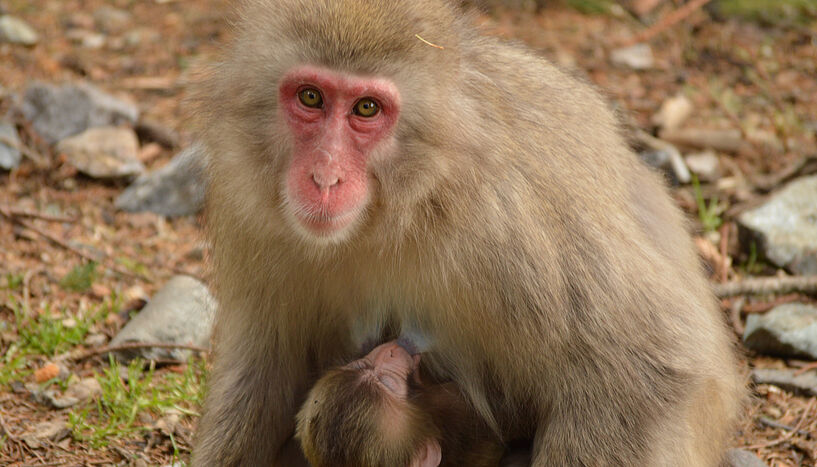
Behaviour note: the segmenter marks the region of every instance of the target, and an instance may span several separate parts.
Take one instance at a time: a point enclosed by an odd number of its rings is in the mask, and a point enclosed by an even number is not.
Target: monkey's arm
[[[241,322],[229,322],[229,329],[224,330],[217,348],[220,364],[215,367],[211,377],[205,412],[199,423],[193,466],[233,466],[294,465],[288,461],[279,460],[273,463],[284,445],[294,432],[294,415],[307,383],[306,359],[294,353],[291,345],[288,354],[280,351],[283,346],[259,340],[267,333],[245,328],[252,320],[246,319]]]

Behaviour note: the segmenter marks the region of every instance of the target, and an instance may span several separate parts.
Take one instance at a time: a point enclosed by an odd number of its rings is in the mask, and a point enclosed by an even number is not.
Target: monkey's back
[[[516,417],[498,421],[501,426],[525,425],[519,421],[542,410],[549,415],[547,437],[552,440],[552,459],[559,465],[559,446],[570,445],[583,452],[596,452],[600,463],[634,465],[716,465],[744,394],[728,332],[703,275],[683,218],[657,174],[646,168],[624,142],[613,114],[593,87],[568,75],[525,49],[473,36],[464,41],[460,68],[462,107],[467,125],[450,134],[471,161],[457,168],[429,199],[442,208],[424,210],[430,216],[422,229],[439,229],[440,243],[428,246],[425,267],[441,271],[451,281],[425,285],[448,297],[451,310],[441,313],[440,325],[463,308],[473,315],[460,336],[452,336],[452,347],[478,361],[482,355],[495,373],[489,381],[469,376],[468,368],[456,373],[473,399],[502,413],[502,404],[516,405]],[[586,424],[582,432],[598,432],[600,439],[616,439],[613,445],[599,446],[586,439],[574,439],[570,424]],[[496,395],[543,394],[551,406],[530,410],[527,400]],[[533,368],[546,368],[547,382],[536,371],[526,372],[517,361],[496,359],[521,357]],[[635,460],[635,453],[643,451],[643,443],[654,443],[653,457]],[[468,204],[464,208],[446,205],[453,199]],[[576,420],[576,413],[587,413],[587,420]]]

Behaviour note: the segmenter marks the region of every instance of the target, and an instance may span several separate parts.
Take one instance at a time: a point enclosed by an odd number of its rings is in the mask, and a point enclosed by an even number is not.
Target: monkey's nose
[[[398,360],[404,357],[410,357],[408,354],[401,346],[394,342],[390,342],[392,343],[383,344],[381,350],[375,358],[376,362],[381,363],[385,363],[396,359]]]

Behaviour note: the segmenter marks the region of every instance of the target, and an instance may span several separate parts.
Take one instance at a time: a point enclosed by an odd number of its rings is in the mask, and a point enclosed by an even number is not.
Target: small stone
[[[767,467],[765,463],[756,456],[755,454],[743,449],[731,449],[727,451],[725,458],[725,463],[724,467]]]
[[[116,199],[115,206],[119,209],[131,212],[149,211],[169,217],[191,215],[200,211],[204,204],[206,181],[204,167],[206,155],[201,145],[195,144],[177,154],[167,165],[160,169],[139,178]]]
[[[65,421],[46,421],[37,424],[27,433],[22,436],[23,441],[32,449],[37,449],[43,446],[44,442],[57,442],[67,437],[71,433]]]
[[[202,347],[208,347],[210,338],[213,316],[215,312],[215,301],[206,286],[194,278],[186,276],[175,276],[151,298],[147,305],[110,341],[112,346],[131,342],[185,344],[191,344]],[[137,356],[150,360],[171,359],[185,361],[190,354],[190,350],[182,349],[141,348],[125,350],[115,353],[120,360],[128,361]]]
[[[26,387],[31,393],[35,400],[42,404],[58,409],[62,409],[74,406],[81,402],[89,400],[101,394],[102,390],[98,381],[94,378],[86,378],[70,385],[63,395],[59,395],[58,391],[51,389],[40,391],[38,384],[26,385]]]
[[[0,16],[0,42],[8,42],[31,46],[36,44],[39,40],[39,35],[34,29],[21,19],[8,15]]]
[[[93,295],[99,298],[103,298],[111,295],[112,293],[111,289],[107,286],[103,284],[97,283],[93,283],[91,286],[91,291]]]
[[[738,220],[741,228],[746,229],[755,237],[760,240],[760,245],[766,257],[778,266],[786,268],[797,274],[806,275],[817,275],[817,176],[810,176],[795,180],[773,195],[766,203],[739,216]]]
[[[161,431],[165,436],[172,436],[175,432],[178,424],[180,420],[180,413],[173,411],[168,411],[163,417],[156,421],[154,425],[154,429]]]
[[[132,124],[137,121],[139,114],[138,108],[132,103],[110,95],[87,83],[67,84],[59,87],[39,82],[35,82],[28,86],[23,98],[22,112],[26,119],[32,122],[35,131],[49,143],[53,144],[65,138],[82,132],[91,127],[108,126],[117,126],[124,123]]]
[[[94,398],[102,393],[102,389],[100,384],[96,378],[90,377],[82,379],[78,382],[73,384],[66,390],[65,395],[67,397],[73,397],[78,399],[81,401],[88,400]]]
[[[802,357],[817,359],[817,308],[813,306],[795,303],[790,303],[777,306],[765,314],[752,314],[748,316],[743,337],[744,344],[749,348],[765,354],[786,357]]]
[[[810,396],[817,396],[817,374],[811,371],[797,375],[795,370],[785,369],[754,369],[752,372],[752,379],[755,384],[769,384],[799,395]]]
[[[125,47],[136,47],[144,43],[155,43],[161,41],[161,34],[154,29],[142,27],[144,28],[137,28],[126,33],[123,38]]]
[[[666,130],[673,130],[679,128],[693,113],[694,107],[691,101],[685,95],[677,95],[664,101],[661,106],[658,112],[653,116],[652,121],[654,125]]]
[[[106,44],[107,38],[104,34],[94,33],[86,33],[81,37],[79,42],[83,48],[92,49],[92,50],[99,49],[103,48]]]
[[[611,59],[612,63],[618,66],[623,66],[631,68],[635,70],[645,70],[654,67],[654,60],[652,51],[649,45],[642,43],[628,47],[615,49],[611,53]]]
[[[138,156],[139,160],[144,163],[148,163],[160,155],[162,151],[162,146],[157,143],[150,142],[144,145],[140,150]]]
[[[686,164],[690,171],[696,174],[700,180],[710,182],[717,180],[720,176],[720,162],[717,155],[712,151],[706,151],[704,152],[689,154],[684,157]]]
[[[132,21],[132,16],[129,12],[106,5],[104,5],[94,10],[93,17],[98,28],[103,31],[109,33],[115,33],[125,31]]]
[[[18,148],[21,143],[16,129],[14,125],[8,122],[0,121],[0,169],[9,170],[16,169],[20,164],[22,156]]]
[[[91,347],[100,347],[106,344],[108,340],[107,336],[103,334],[90,334],[84,339],[84,344]]]
[[[149,296],[142,286],[138,285],[130,287],[123,292],[122,297],[123,302],[126,303],[136,300],[142,300],[147,301],[149,298]]]
[[[76,327],[77,325],[77,321],[73,318],[66,318],[61,321],[62,326],[68,329],[71,329]]]
[[[37,383],[43,383],[57,377],[60,373],[60,369],[58,365],[52,362],[51,362],[38,369],[34,373],[34,378]]]
[[[113,178],[128,177],[141,174],[145,170],[144,166],[138,158],[138,142],[135,134],[131,129],[110,127],[99,127],[89,129],[78,135],[60,141],[57,147],[58,151],[65,154],[69,162],[80,171],[94,178]]]

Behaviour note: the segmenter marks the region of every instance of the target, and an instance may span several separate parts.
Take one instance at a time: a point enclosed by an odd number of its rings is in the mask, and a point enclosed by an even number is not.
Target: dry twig
[[[719,250],[720,256],[723,260],[719,270],[721,282],[727,282],[729,269],[731,261],[731,259],[728,255],[728,243],[730,232],[730,223],[724,223],[720,231],[720,241]]]
[[[793,292],[799,292],[811,295],[817,294],[817,276],[788,276],[784,277],[774,277],[752,278],[729,282],[722,284],[714,284],[713,287],[715,293],[719,298],[723,298],[746,294],[759,295],[782,294]]]
[[[803,156],[793,163],[781,170],[769,175],[756,176],[751,180],[756,190],[763,192],[769,192],[786,182],[796,177],[807,175],[817,172],[817,154],[809,154]]]
[[[109,261],[108,264],[81,250],[70,245],[57,237],[14,215],[1,206],[0,208],[0,215],[21,226],[34,232],[51,241],[61,247],[89,261],[97,262],[118,273],[128,277],[144,280],[150,282],[149,278],[131,272],[116,265]]]
[[[741,318],[741,311],[746,301],[745,297],[737,297],[730,307],[730,320],[734,330],[737,336],[741,336],[744,334],[745,328],[743,325]]]
[[[204,347],[188,344],[154,343],[129,342],[117,345],[100,347],[101,348],[92,349],[72,359],[75,361],[79,361],[87,359],[94,356],[117,351],[138,349],[147,348],[182,349],[191,350],[202,353],[208,353],[209,349]]]
[[[748,304],[743,307],[741,311],[747,314],[753,314],[764,313],[779,305],[795,302],[802,300],[803,296],[797,292],[779,296],[770,301],[756,302]]]
[[[769,418],[764,416],[759,416],[756,420],[760,423],[767,426],[772,428],[781,429],[787,431],[794,431],[794,427],[781,423],[775,421]],[[799,429],[801,430],[797,430],[797,433],[803,436],[812,437],[811,433],[805,430]]]
[[[693,0],[676,10],[668,14],[651,27],[633,37],[621,44],[622,47],[626,47],[650,40],[662,32],[685,19],[698,9],[706,4],[711,0]]]
[[[8,439],[15,443],[20,441],[9,429],[5,422],[4,418],[3,417],[1,412],[0,414],[0,428]]]
[[[19,151],[25,156],[32,160],[36,166],[41,167],[45,167],[48,165],[46,159],[35,151],[21,143],[15,142],[8,138],[0,136],[0,143],[13,148]]]
[[[800,419],[793,429],[777,439],[769,442],[746,447],[744,448],[751,450],[770,447],[787,441],[800,431],[800,429],[807,418],[817,398],[812,397],[809,401]]]
[[[793,373],[793,376],[799,376],[808,371],[815,369],[817,369],[817,362],[811,362],[804,365],[797,370]]]
[[[69,217],[50,215],[46,214],[13,208],[9,206],[2,206],[0,209],[13,216],[32,218],[34,218],[52,222],[58,222],[75,223],[78,219]]]

